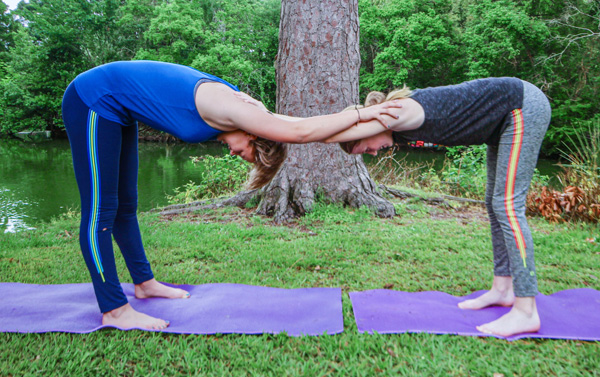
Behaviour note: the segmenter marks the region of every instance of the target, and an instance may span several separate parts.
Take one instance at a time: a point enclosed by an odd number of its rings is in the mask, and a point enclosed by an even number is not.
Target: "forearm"
[[[322,141],[326,143],[337,143],[358,140],[384,132],[389,129],[384,127],[377,121],[369,121],[367,122],[362,122],[357,125],[353,127],[348,128],[344,130],[326,138]]]
[[[348,111],[335,114],[305,118],[292,118],[293,121],[294,133],[297,139],[296,143],[305,143],[322,141],[354,126],[359,122],[359,114],[355,111]]]
[[[280,119],[290,121],[294,121],[294,122],[303,120],[304,118],[289,116],[281,114],[269,112],[271,114],[277,118]]]

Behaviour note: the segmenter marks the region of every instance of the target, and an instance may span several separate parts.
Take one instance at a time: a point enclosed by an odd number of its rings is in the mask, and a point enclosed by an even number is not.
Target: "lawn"
[[[492,277],[491,243],[484,210],[478,205],[456,205],[452,210],[432,206],[418,200],[399,200],[395,202],[398,215],[392,219],[379,219],[366,210],[351,210],[319,204],[310,215],[286,225],[273,224],[270,219],[253,215],[251,210],[231,208],[166,218],[148,212],[139,217],[148,256],[158,280],[172,283],[195,284],[223,282],[289,288],[312,287],[339,287],[343,289],[344,332],[338,335],[294,338],[283,335],[223,335],[207,336],[164,334],[139,331],[104,330],[89,334],[0,334],[0,376],[40,375],[79,376],[123,375],[308,376],[340,375],[346,376],[400,375],[415,376],[600,376],[600,342],[527,339],[511,342],[499,339],[424,334],[370,335],[357,332],[348,295],[348,291],[384,288],[408,291],[439,290],[458,296],[488,287]],[[89,282],[88,272],[79,251],[76,216],[66,215],[33,231],[0,235],[0,281],[45,284]],[[544,219],[535,218],[530,221],[536,245],[536,261],[541,293],[547,294],[566,289],[586,287],[600,290],[600,226],[581,224],[549,224]],[[117,264],[123,282],[130,282],[121,256]]]

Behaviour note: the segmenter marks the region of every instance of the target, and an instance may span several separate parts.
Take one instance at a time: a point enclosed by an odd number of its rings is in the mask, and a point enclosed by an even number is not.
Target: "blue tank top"
[[[222,83],[237,91],[237,87],[215,76],[184,66],[170,63],[150,61],[118,61],[98,66],[77,76],[73,83],[82,101],[103,118],[125,125],[131,125],[138,121],[156,129],[169,133],[187,142],[200,142],[212,139],[222,132],[209,126],[201,117],[196,108],[194,95],[198,84],[206,80]]]

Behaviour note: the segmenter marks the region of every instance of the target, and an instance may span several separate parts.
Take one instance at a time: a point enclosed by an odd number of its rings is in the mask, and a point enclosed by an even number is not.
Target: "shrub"
[[[422,163],[412,163],[403,158],[397,158],[396,154],[397,150],[392,148],[378,158],[376,163],[367,165],[368,170],[371,178],[379,184],[388,185],[418,186],[422,185],[429,186],[425,178],[429,178],[426,172],[433,170],[432,164]]]
[[[227,155],[219,157],[209,156],[192,157],[192,162],[199,165],[202,170],[201,177],[201,182],[197,184],[191,181],[187,184],[181,187],[175,189],[175,194],[167,197],[170,203],[187,203],[200,200],[217,197],[241,190],[251,168],[251,165],[239,157]]]
[[[533,214],[541,215],[551,222],[578,221],[600,222],[600,118],[596,118],[596,121],[588,131],[579,129],[575,132],[574,137],[568,137],[565,141],[566,149],[561,151],[563,158],[569,162],[562,165],[563,170],[558,176],[560,182],[565,189],[561,192],[543,187],[539,190],[530,193],[527,203],[528,210]]]
[[[447,154],[444,168],[440,172],[442,183],[446,186],[446,190],[453,195],[482,199],[485,195],[487,171],[486,170],[486,160],[487,146],[483,145],[450,147],[447,150]]]

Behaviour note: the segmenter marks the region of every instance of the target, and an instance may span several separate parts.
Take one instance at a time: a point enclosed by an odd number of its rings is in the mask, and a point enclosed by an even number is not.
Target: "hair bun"
[[[376,105],[381,103],[385,101],[386,97],[384,93],[376,91],[371,91],[367,96],[365,100],[365,107]]]

